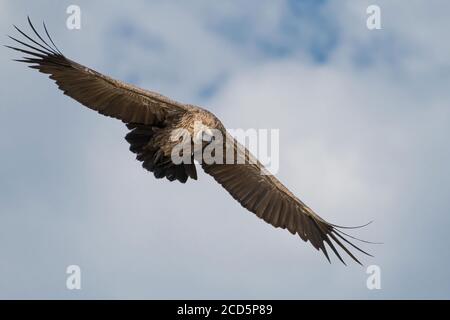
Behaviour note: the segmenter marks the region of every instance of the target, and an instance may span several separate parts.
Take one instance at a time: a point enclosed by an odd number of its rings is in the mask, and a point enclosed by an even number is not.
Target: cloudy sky
[[[365,266],[329,264],[323,255],[287,232],[267,225],[236,203],[212,178],[201,172],[198,180],[183,185],[155,179],[140,166],[123,138],[128,131],[121,122],[105,118],[62,95],[47,77],[10,60],[19,56],[6,48],[0,48],[0,298],[284,298],[288,299],[309,298],[450,298],[450,236],[448,230],[450,222],[450,143],[450,43],[448,39],[450,3],[446,1],[161,1],[0,1],[0,32],[15,35],[12,24],[26,28],[27,14],[39,24],[44,18],[58,46],[72,59],[114,77],[162,93],[180,101],[208,107],[230,128],[280,128],[280,180],[324,218],[341,225],[358,225],[374,219],[372,224],[354,234],[385,244],[363,246],[376,256],[362,258]],[[82,290],[66,289],[66,267],[75,264],[82,269]],[[368,30],[366,8],[371,4],[380,5],[382,30]],[[378,265],[381,271],[381,290],[366,289],[366,266]],[[66,8],[73,3],[81,7],[81,30],[68,30]],[[2,43],[12,44],[5,36]]]

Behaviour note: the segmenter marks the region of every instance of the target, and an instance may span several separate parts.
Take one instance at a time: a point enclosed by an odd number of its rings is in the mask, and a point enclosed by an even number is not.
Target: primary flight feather
[[[237,158],[249,160],[243,163],[220,161],[212,163],[201,162],[202,169],[220,184],[244,207],[271,225],[285,229],[322,251],[329,261],[326,244],[344,264],[338,249],[342,250],[356,262],[361,263],[349,249],[351,247],[365,254],[370,255],[350,242],[347,237],[354,238],[338,229],[342,228],[325,221],[288,190],[274,175],[260,173],[266,169],[249,151],[228,134],[220,120],[207,110],[196,106],[180,103],[154,92],[142,89],[111,78],[66,58],[56,46],[50,36],[45,25],[43,25],[47,40],[40,36],[28,17],[29,26],[37,38],[33,38],[14,26],[19,33],[32,43],[9,37],[24,47],[7,47],[24,53],[28,56],[15,61],[28,63],[32,68],[49,75],[64,93],[89,108],[95,110],[104,115],[118,119],[124,122],[130,131],[125,138],[130,144],[130,150],[136,154],[137,160],[141,161],[144,168],[154,173],[155,178],[166,178],[171,181],[177,180],[184,183],[190,178],[196,180],[197,176],[194,153],[189,155],[191,161],[176,164],[172,161],[171,152],[176,142],[170,137],[175,130],[182,128],[195,135],[194,123],[198,121],[210,128],[220,131],[224,135],[223,144],[232,147],[232,151]]]

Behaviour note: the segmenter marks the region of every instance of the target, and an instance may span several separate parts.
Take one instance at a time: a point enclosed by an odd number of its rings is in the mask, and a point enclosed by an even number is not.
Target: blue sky
[[[442,39],[447,39],[449,4],[445,1],[229,1],[135,1],[126,4],[121,1],[0,1],[0,27],[4,34],[14,34],[12,24],[25,27],[27,14],[38,23],[44,18],[58,46],[70,58],[112,76],[164,94],[178,100],[208,107],[230,128],[280,128],[280,180],[323,217],[337,224],[352,225],[376,221],[356,235],[385,244],[365,247],[376,256],[362,260],[367,265],[380,265],[382,290],[367,290],[365,267],[329,263],[308,244],[282,230],[272,228],[242,208],[208,176],[200,172],[198,181],[183,185],[155,179],[140,167],[123,138],[127,132],[123,123],[102,117],[61,94],[53,83],[44,76],[10,60],[18,55],[5,48],[0,51],[0,146],[1,150],[0,183],[0,298],[337,298],[450,298],[449,199],[450,73],[450,44]],[[67,5],[78,4],[82,12],[82,30],[68,30],[65,25]],[[82,271],[82,291],[66,290],[67,265],[78,264]],[[376,3],[381,7],[382,30],[371,31],[366,28],[367,5]]]

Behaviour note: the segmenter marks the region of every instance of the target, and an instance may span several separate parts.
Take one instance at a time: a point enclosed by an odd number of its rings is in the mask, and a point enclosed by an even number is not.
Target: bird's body
[[[137,154],[137,160],[143,162],[143,167],[148,170],[154,173],[156,178],[160,178],[167,177],[170,181],[177,180],[185,184],[188,178],[197,179],[197,175],[194,160],[194,155],[190,156],[190,161],[175,165],[172,162],[172,152],[176,146],[180,144],[180,140],[172,138],[176,131],[182,129],[186,131],[191,138],[197,136],[196,127],[196,123],[201,123],[206,126],[214,128],[220,128],[222,132],[226,132],[224,127],[220,121],[210,112],[202,108],[191,105],[186,105],[184,110],[180,110],[164,120],[153,125],[144,125],[137,123],[130,123],[126,125],[131,130],[125,138],[130,144],[130,150]],[[194,144],[190,140],[188,144]]]
[[[54,44],[44,26],[50,44],[43,39],[29,21],[31,27],[40,42],[33,39],[17,28],[19,32],[35,45],[31,45],[11,37],[11,38],[27,48],[8,47],[24,53],[29,56],[19,61],[29,63],[30,67],[49,75],[64,93],[86,106],[104,115],[118,119],[124,122],[130,131],[125,138],[130,144],[130,150],[136,154],[137,160],[141,161],[144,168],[152,172],[156,178],[166,178],[171,181],[177,180],[184,183],[190,178],[196,180],[197,176],[195,160],[198,156],[194,151],[189,153],[182,163],[174,163],[172,155],[173,150],[180,143],[180,139],[174,139],[174,133],[181,129],[191,137],[185,144],[194,145],[199,134],[196,123],[200,123],[221,133],[223,137],[223,145],[226,150],[221,160],[212,163],[202,162],[201,167],[228,191],[243,207],[256,214],[260,218],[274,226],[289,230],[293,234],[297,234],[305,241],[309,241],[317,250],[321,250],[329,260],[325,244],[329,246],[341,261],[344,262],[336,248],[336,244],[358,263],[358,259],[349,251],[344,242],[365,253],[346,239],[347,235],[336,226],[327,222],[315,213],[283,185],[275,176],[268,174],[263,165],[244,147],[231,136],[217,117],[205,109],[191,105],[179,103],[157,93],[139,88],[111,78],[66,58]],[[226,152],[231,151],[235,157],[233,162],[225,161]],[[203,149],[206,145],[203,140],[201,146]],[[237,159],[245,159],[243,163]]]

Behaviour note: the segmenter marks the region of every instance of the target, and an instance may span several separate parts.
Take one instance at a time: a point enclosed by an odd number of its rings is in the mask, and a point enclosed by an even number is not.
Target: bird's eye
[[[212,140],[212,135],[207,132],[208,131],[203,131],[202,134],[202,140],[206,142],[211,142]]]

